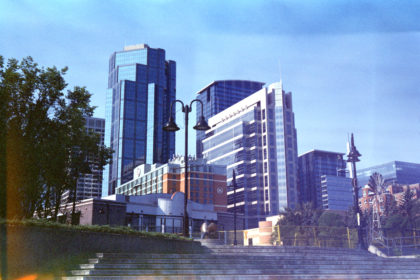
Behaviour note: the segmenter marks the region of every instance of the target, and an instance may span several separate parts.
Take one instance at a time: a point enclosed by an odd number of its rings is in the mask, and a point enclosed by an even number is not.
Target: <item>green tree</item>
[[[368,183],[371,189],[374,194],[380,194],[384,192],[384,184],[385,182],[381,174],[376,172],[374,172],[370,177]]]
[[[336,213],[329,211],[324,211],[322,215],[319,218],[318,225],[321,227],[344,227],[345,225],[344,221],[342,216]]]
[[[388,236],[403,236],[407,234],[411,236],[412,231],[420,227],[420,201],[415,199],[413,191],[408,187],[407,187],[404,192],[399,206],[392,206],[392,209],[386,217],[385,216],[384,228]]]
[[[289,245],[293,244],[295,239],[300,239],[299,243],[303,242],[307,245],[313,244],[314,240],[314,233],[313,228],[309,228],[312,226],[316,226],[318,224],[318,220],[322,213],[322,209],[315,209],[312,203],[304,203],[295,209],[289,208],[285,208],[285,210],[282,214],[283,217],[278,221],[277,226],[280,226],[281,236],[282,241],[284,245]],[[278,233],[276,229],[272,235],[272,240],[278,240]]]
[[[386,220],[386,217],[396,214],[399,212],[398,206],[394,196],[393,196],[389,194],[388,195],[386,198],[386,202],[384,206],[384,212],[383,214],[385,217]]]
[[[6,175],[5,189],[7,193],[7,206],[8,216],[25,217],[30,217],[37,207],[42,189],[42,167],[38,160],[42,156],[42,152],[48,144],[43,139],[48,129],[49,113],[57,103],[61,96],[61,91],[65,86],[64,79],[59,79],[66,69],[59,71],[55,68],[40,69],[29,56],[20,62],[14,59],[9,60],[6,67],[2,63],[0,73],[1,77],[0,92],[3,111],[2,120],[4,127],[2,138],[4,145],[6,163],[0,172]],[[51,80],[55,80],[53,85]]]
[[[94,107],[90,106],[90,94],[85,88],[77,87],[64,93],[67,86],[63,77],[68,69],[46,68],[41,68],[29,57],[19,62],[15,59],[10,59],[6,65],[0,55],[0,189],[1,202],[0,217],[32,217],[36,210],[40,216],[57,215],[62,193],[66,190],[74,190],[77,179],[82,173],[89,173],[91,163],[88,159],[87,154],[97,158],[101,169],[110,160],[111,150],[100,145],[98,135],[87,132],[84,126],[84,116],[92,116]]]
[[[7,118],[7,105],[9,102],[8,100],[9,96],[5,92],[2,85],[0,88],[0,217],[6,217],[6,195],[7,197],[6,190],[6,146],[7,124],[6,120]],[[2,56],[0,56],[0,84],[3,84],[4,71],[3,70],[4,61]]]
[[[323,211],[320,209],[315,209],[312,203],[304,203],[295,209],[290,208],[286,208],[283,214],[283,218],[279,220],[280,225],[305,226],[310,226],[317,225],[319,217],[320,217]]]
[[[412,209],[413,217],[413,227],[416,229],[420,229],[420,201],[419,199],[415,199],[417,200],[414,200]]]
[[[405,191],[402,198],[402,202],[400,205],[400,213],[402,216],[407,217],[408,225],[410,229],[414,229],[414,220],[415,214],[413,210],[414,210],[414,194],[409,187],[408,185]]]

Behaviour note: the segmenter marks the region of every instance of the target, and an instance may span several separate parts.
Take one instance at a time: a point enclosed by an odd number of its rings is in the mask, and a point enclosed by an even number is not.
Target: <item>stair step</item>
[[[129,264],[123,263],[115,264],[81,264],[79,269],[93,269],[98,270],[117,269],[121,270],[140,269],[160,269],[171,270],[194,269],[198,269],[202,270],[210,267],[212,270],[219,269],[231,269],[234,264],[236,270],[259,268],[257,269],[271,269],[274,267],[277,269],[310,269],[314,270],[318,269],[323,270],[327,269],[342,270],[371,270],[376,269],[370,264],[361,263],[351,264],[344,262],[340,264],[321,263],[301,264],[296,262],[287,264],[283,263],[268,262],[260,263],[262,262],[252,263],[214,263],[202,262],[204,263],[194,264],[189,263],[179,264],[160,263],[154,264]],[[391,264],[386,265],[386,270],[398,270],[403,268],[408,271],[414,270],[417,271],[417,268],[411,265]]]
[[[283,253],[279,252],[273,253],[261,253],[255,252],[251,254],[245,254],[242,252],[233,251],[221,254],[217,253],[197,254],[159,254],[153,253],[149,254],[133,253],[98,253],[95,255],[99,258],[182,258],[211,257],[215,257],[228,255],[231,257],[250,258],[254,258],[256,254],[261,257],[292,257],[296,256],[303,257],[315,257],[328,258],[332,259],[338,257],[343,257],[343,254],[317,255],[319,254],[308,253],[300,254],[291,252]],[[346,258],[355,258],[374,259],[378,257],[371,254],[364,254],[357,255],[349,254],[345,255]]]
[[[165,253],[97,253],[95,258],[88,259],[89,263],[79,265],[80,269],[72,270],[66,280],[103,280],[166,279],[170,280],[181,279],[187,280],[198,279],[206,280],[215,279],[229,280],[244,279],[276,279],[285,280],[332,279],[336,280],[373,279],[377,280],[382,279],[420,279],[420,268],[418,259],[414,258],[410,259],[382,258],[361,250],[337,248],[289,247],[261,247],[231,246],[211,244],[205,253],[196,253],[192,252],[183,254]]]
[[[133,275],[137,276],[148,275],[212,275],[216,274],[229,275],[235,275],[239,274],[248,275],[282,274],[284,275],[305,274],[327,275],[332,274],[352,274],[367,275],[371,274],[380,275],[395,275],[399,276],[410,275],[416,275],[420,278],[420,273],[414,273],[410,271],[403,270],[377,269],[339,269],[330,270],[328,269],[285,269],[258,269],[254,268],[252,269],[244,269],[240,270],[234,269],[202,269],[198,270],[190,269],[169,270],[151,269],[137,270],[139,269],[127,270],[120,270],[116,269],[104,270],[72,270],[72,275],[78,276],[91,275],[99,275],[103,276],[116,275]]]
[[[304,275],[300,274],[291,275],[279,274],[253,275],[245,275],[241,274],[235,275],[229,275],[215,274],[213,275],[169,275],[161,276],[155,275],[151,276],[147,275],[142,275],[140,279],[138,276],[73,276],[63,277],[63,280],[140,280],[138,279],[147,280],[199,280],[252,280],[256,279],[261,280],[313,280],[356,280],[364,279],[379,280],[383,280],[387,279],[394,280],[417,280],[419,279],[418,275],[406,275],[402,276],[388,275],[363,275],[362,279],[360,275],[338,274],[325,275],[307,274]]]
[[[166,264],[177,265],[184,264],[188,265],[195,264],[222,264],[226,263],[226,259],[222,258],[212,259],[196,258],[198,259],[141,259],[143,260],[135,259],[89,259],[90,264],[101,264],[105,265],[112,264],[142,264],[147,265],[154,264],[159,265]],[[376,261],[368,262],[364,260],[341,260],[337,259],[331,260],[320,260],[316,258],[311,259],[306,259],[304,264],[323,265],[321,264],[344,265],[387,265],[387,266],[395,264],[399,266],[407,266],[418,265],[417,261],[394,260],[390,259],[380,259]],[[296,264],[298,260],[300,265],[302,265],[302,258],[289,259],[286,258],[281,260],[271,259],[262,260],[260,259],[251,260],[247,259],[230,259],[228,264],[232,265],[253,263],[258,264],[269,264],[273,265],[284,264]]]

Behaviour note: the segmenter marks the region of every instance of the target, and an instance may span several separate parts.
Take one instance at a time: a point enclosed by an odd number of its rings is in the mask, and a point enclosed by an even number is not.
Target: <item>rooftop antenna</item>
[[[281,63],[279,59],[279,66],[278,64],[279,70],[280,80],[280,84],[283,91],[282,76]]]

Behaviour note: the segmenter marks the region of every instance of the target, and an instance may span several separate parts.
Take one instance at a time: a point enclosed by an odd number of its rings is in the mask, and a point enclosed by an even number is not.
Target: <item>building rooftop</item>
[[[372,169],[379,168],[392,165],[394,164],[403,165],[408,165],[416,167],[420,167],[420,163],[407,162],[403,161],[394,160],[394,161],[387,162],[385,163],[379,164],[364,168],[359,169],[358,173],[360,172],[367,171]]]
[[[311,150],[299,155],[299,157],[300,157],[307,154],[312,153],[318,152],[319,153],[327,153],[332,154],[345,155],[345,153],[337,152],[329,151],[314,149]]]
[[[210,83],[197,92],[197,94],[200,94],[205,90],[211,86],[217,83],[226,82],[244,82],[257,83],[261,84],[262,87],[265,83],[256,81],[244,80],[217,80]]]
[[[124,46],[124,51],[128,51],[133,50],[142,49],[149,48],[149,46],[148,45],[143,43],[144,44],[140,44],[132,45]]]

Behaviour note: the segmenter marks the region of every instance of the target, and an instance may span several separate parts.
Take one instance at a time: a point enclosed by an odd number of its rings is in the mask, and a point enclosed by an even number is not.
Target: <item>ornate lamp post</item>
[[[170,132],[174,132],[180,129],[175,122],[172,116],[173,105],[177,102],[181,103],[182,107],[182,111],[185,115],[185,153],[184,157],[185,167],[184,190],[185,188],[184,205],[184,221],[183,234],[185,237],[189,237],[188,217],[187,210],[188,192],[189,194],[188,187],[188,142],[188,116],[192,109],[192,105],[194,102],[198,102],[201,104],[202,114],[197,123],[193,128],[197,130],[201,130],[204,131],[210,129],[210,128],[205,119],[203,113],[203,104],[199,99],[195,99],[191,101],[190,105],[185,105],[182,101],[178,100],[174,100],[171,104],[170,111],[170,116],[168,122],[164,125],[163,130]]]
[[[357,220],[358,240],[358,246],[363,249],[365,248],[363,240],[362,229],[361,230],[360,219],[361,217],[359,203],[359,189],[357,180],[356,163],[360,161],[359,158],[361,155],[356,148],[354,144],[354,138],[352,133],[351,135],[351,139],[350,150],[348,156],[347,162],[349,162],[352,164],[353,178],[352,182],[353,186],[354,196],[354,205],[353,205]]]

